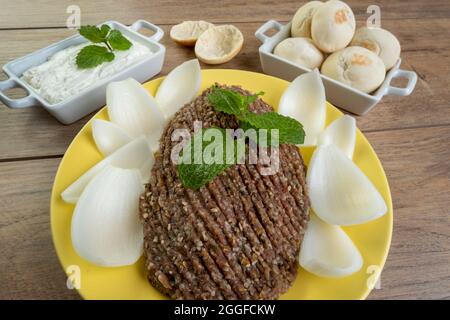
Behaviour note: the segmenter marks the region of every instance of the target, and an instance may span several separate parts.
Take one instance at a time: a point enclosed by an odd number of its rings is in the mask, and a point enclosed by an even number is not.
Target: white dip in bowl
[[[124,51],[114,50],[115,58],[113,61],[103,63],[91,69],[80,69],[76,64],[76,56],[81,49],[92,43],[85,43],[64,49],[51,56],[48,61],[40,65],[31,68],[24,72],[21,78],[23,80],[33,87],[37,93],[51,104],[55,104],[65,100],[77,94],[95,84],[100,80],[108,77],[121,71],[127,67],[135,63],[152,54],[151,50],[147,47],[135,41],[128,39],[133,44],[130,49]]]

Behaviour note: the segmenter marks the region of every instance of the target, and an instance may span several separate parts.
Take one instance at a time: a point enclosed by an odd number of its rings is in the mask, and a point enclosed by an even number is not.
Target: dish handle
[[[398,69],[397,68],[390,76],[387,89],[385,93],[387,95],[391,95],[406,96],[411,94],[415,87],[417,80],[417,75],[415,72],[406,70]],[[404,88],[395,87],[390,85],[391,81],[396,78],[406,78],[408,82]]]
[[[265,34],[269,30],[273,29],[277,30],[276,34],[277,33],[282,29],[283,25],[277,21],[273,20],[269,20],[260,27],[255,33],[256,38],[262,42],[263,43],[264,43],[269,39],[274,36],[274,35],[270,37]]]
[[[143,20],[138,20],[132,24],[129,28],[137,32],[142,28],[144,28],[153,31],[154,33],[153,35],[146,37],[153,41],[158,42],[161,40],[164,35],[164,31],[159,27],[147,21]]]
[[[13,79],[10,78],[4,81],[0,81],[0,99],[7,107],[12,108],[25,108],[37,105],[38,103],[34,96],[31,95],[29,91]],[[27,96],[22,98],[16,99],[12,99],[7,96],[3,91],[9,89],[16,88],[20,87],[26,91],[27,91]]]

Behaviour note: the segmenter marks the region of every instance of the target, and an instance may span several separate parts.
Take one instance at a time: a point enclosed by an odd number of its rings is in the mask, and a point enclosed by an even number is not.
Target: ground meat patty
[[[297,274],[297,260],[308,217],[309,202],[305,182],[305,166],[297,147],[293,145],[282,145],[279,150],[280,168],[276,174],[268,176],[261,175],[261,164],[244,164],[232,166],[209,183],[198,190],[185,189],[178,178],[176,167],[171,160],[172,147],[177,143],[170,140],[174,128],[188,128],[192,133],[194,120],[201,120],[204,127],[237,128],[237,120],[232,116],[215,112],[207,99],[208,90],[177,112],[164,131],[160,143],[160,151],[157,155],[150,181],[140,201],[141,218],[144,225],[144,247],[148,279],[153,286],[170,297],[178,299],[275,299],[289,288]],[[257,113],[271,111],[270,106],[259,99],[250,106],[250,110]],[[231,88],[245,94],[249,93],[237,87]]]

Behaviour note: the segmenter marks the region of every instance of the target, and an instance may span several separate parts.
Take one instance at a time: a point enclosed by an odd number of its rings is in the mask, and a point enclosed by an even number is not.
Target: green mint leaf
[[[211,92],[208,96],[208,100],[212,105],[214,107],[215,111],[222,112],[232,115],[240,116],[248,111],[248,105],[245,104],[244,96],[234,91],[220,88],[214,85]]]
[[[265,147],[273,146],[278,147],[281,143],[279,140],[279,131],[277,134],[277,138],[275,139],[272,138],[272,131],[269,129],[265,129],[268,131],[265,133],[258,130],[260,129],[254,126],[253,126],[249,123],[243,120],[239,121],[239,128],[241,128],[244,132],[248,132],[248,130],[253,129],[256,131],[256,140],[252,135],[248,135],[248,139],[253,141],[254,142],[259,145],[263,145]]]
[[[213,106],[215,110],[236,116],[241,123],[241,128],[245,130],[249,128],[258,129],[267,129],[269,138],[271,144],[270,129],[279,129],[279,144],[287,143],[298,144],[303,143],[305,134],[301,123],[292,118],[286,117],[274,112],[270,112],[261,114],[257,114],[249,112],[249,105],[254,102],[263,92],[252,95],[245,96],[235,91],[214,86],[211,93],[208,96],[208,100]]]
[[[239,118],[245,117],[245,116],[249,111],[249,105],[255,101],[261,95],[265,93],[261,92],[254,95],[248,95],[250,96],[243,95],[238,92],[232,90],[220,88],[216,86],[212,86],[212,92],[208,96],[208,100],[213,106],[216,111],[223,112],[228,114],[237,116]]]
[[[198,189],[212,180],[218,175],[237,162],[236,157],[236,141],[232,137],[228,137],[228,142],[225,138],[227,134],[225,130],[221,128],[210,128],[203,129],[194,135],[183,149],[180,156],[180,160],[177,166],[177,171],[182,184],[186,187],[192,189]],[[235,144],[233,147],[234,153],[231,154],[226,152],[226,142]],[[199,145],[200,149],[196,151],[195,139],[202,139]],[[208,136],[210,132],[211,141],[203,141],[202,137]],[[220,142],[215,139],[222,139]],[[210,130],[215,130],[214,133]]]
[[[213,106],[216,111],[222,112],[239,117],[243,117],[248,112],[248,106],[256,100],[258,96],[264,94],[261,92],[255,95],[251,95],[247,96],[243,95],[238,92],[232,90],[220,88],[214,85],[211,92],[208,96],[208,100]]]
[[[81,26],[79,30],[80,35],[81,35],[88,40],[94,43],[97,43],[104,42],[106,38],[106,36],[104,36],[104,31],[95,26],[88,25],[86,26]]]
[[[292,118],[281,115],[275,112],[267,112],[259,114],[252,113],[248,113],[242,121],[248,123],[252,127],[256,129],[266,129],[270,132],[271,129],[279,129],[279,144],[302,144],[304,141],[305,133],[302,124],[296,120]]]
[[[249,105],[255,101],[261,93],[254,95],[246,96],[234,91],[213,86],[211,92],[208,96],[208,100],[213,106],[216,111],[236,116],[243,130],[256,129],[257,136],[252,137],[245,135],[238,140],[233,137],[226,137],[226,131],[221,128],[202,129],[191,138],[183,149],[180,160],[177,166],[177,170],[180,180],[185,187],[192,189],[198,189],[209,182],[232,165],[236,164],[241,157],[245,157],[245,146],[238,148],[238,142],[244,143],[247,136],[251,139],[255,139],[257,144],[266,146],[285,143],[298,144],[303,144],[305,135],[302,124],[292,118],[287,117],[274,112],[269,112],[258,114],[249,112]],[[216,130],[217,136],[211,134],[211,139],[202,139],[213,130]],[[267,129],[267,135],[263,135],[258,129]],[[271,129],[277,129],[275,137]],[[222,139],[217,147],[217,139]],[[231,143],[233,153],[229,148]]]
[[[93,45],[89,45],[80,50],[76,58],[76,62],[78,67],[82,69],[92,68],[106,62],[112,61],[114,59],[114,55],[111,51],[110,53],[107,48],[103,46]]]
[[[109,34],[107,40],[110,46],[115,50],[119,50],[123,51],[124,50],[128,50],[132,45],[132,43],[126,38],[125,38],[119,30],[112,30]]]
[[[104,38],[102,39],[106,39],[110,30],[110,27],[109,26],[105,24],[106,25],[102,25],[100,29],[101,33],[101,36]]]
[[[253,126],[249,123],[245,121],[240,120],[239,123],[239,128],[241,128],[244,132],[248,132],[248,130],[253,129],[256,131],[256,139],[255,139],[250,135],[249,134],[248,139],[258,144],[262,143],[261,142],[259,138],[259,133],[258,128],[257,128]],[[271,142],[270,138],[268,138],[268,144],[267,144],[268,146]],[[269,136],[270,132],[270,130],[268,134]]]
[[[182,164],[177,168],[180,180],[181,180],[183,185],[187,188],[196,190],[203,186],[212,180],[218,175],[224,171],[232,165],[230,164],[190,164],[188,165]]]
[[[79,33],[88,40],[94,43],[103,43],[107,47],[91,45],[83,48],[78,54],[76,58],[77,66],[82,69],[92,68],[104,62],[111,62],[115,57],[113,50],[128,50],[132,45],[132,43],[122,35],[120,31],[111,29],[108,25],[103,25],[99,28],[95,26],[88,25],[80,27]]]
[[[246,104],[249,105],[256,101],[258,97],[264,95],[264,92],[260,91],[262,92],[258,92],[258,93],[253,95],[249,95],[244,97],[245,101]]]

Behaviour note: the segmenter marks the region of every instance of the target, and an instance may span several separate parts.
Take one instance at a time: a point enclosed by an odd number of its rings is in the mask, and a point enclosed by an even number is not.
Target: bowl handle
[[[28,90],[24,88],[18,83],[11,78],[0,82],[0,99],[7,107],[12,108],[25,108],[33,106],[38,104],[38,103],[34,96],[32,96]],[[8,89],[20,87],[27,91],[28,95],[25,97],[18,99],[12,99],[7,96],[3,91]]]
[[[265,34],[268,30],[273,29],[277,30],[277,34],[282,28],[284,26],[280,23],[274,20],[269,20],[260,27],[255,33],[256,38],[260,40],[263,44],[264,43],[269,39],[272,38]]]
[[[151,40],[158,42],[161,40],[164,35],[164,31],[159,27],[147,21],[143,20],[138,20],[132,24],[129,28],[136,32],[142,28],[148,29],[154,32],[154,34],[148,37]]]
[[[417,81],[417,76],[416,72],[399,69],[398,69],[394,71],[395,72],[391,75],[391,79],[389,81],[389,85],[386,92],[386,96],[387,95],[393,94],[391,95],[405,96],[410,95],[414,89]],[[405,87],[403,88],[396,87],[390,85],[391,81],[395,78],[406,78],[408,81]]]

